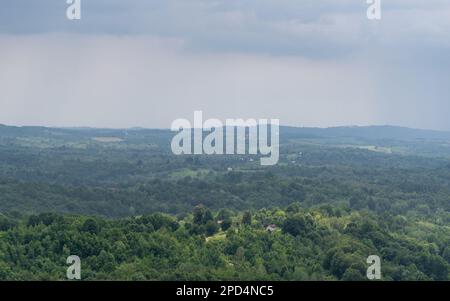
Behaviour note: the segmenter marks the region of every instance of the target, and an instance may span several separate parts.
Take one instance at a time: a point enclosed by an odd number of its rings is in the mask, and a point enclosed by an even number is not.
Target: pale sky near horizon
[[[382,0],[382,19],[378,21],[368,20],[366,0],[120,0],[82,0],[82,19],[78,21],[66,20],[66,0],[0,0],[0,124],[19,125],[168,128],[175,118],[192,119],[194,110],[203,110],[205,118],[279,118],[282,125],[303,126],[379,125],[386,124],[450,131],[450,0]]]

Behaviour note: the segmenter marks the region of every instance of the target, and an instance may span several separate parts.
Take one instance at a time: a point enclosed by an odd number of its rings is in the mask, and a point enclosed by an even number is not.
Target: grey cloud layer
[[[373,24],[367,21],[365,14],[367,5],[365,0],[188,0],[82,0],[83,21],[79,22],[68,22],[65,17],[65,9],[67,5],[64,0],[21,0],[5,1],[1,3],[0,18],[0,33],[43,33],[66,32],[90,34],[107,34],[120,35],[143,34],[184,39],[187,47],[196,51],[225,51],[254,53],[300,55],[314,57],[333,57],[354,52],[367,45],[368,42],[391,43],[399,38],[407,39],[427,38],[430,44],[449,36],[450,18],[450,3],[446,0],[395,0],[383,1],[384,25],[379,26],[376,36],[373,31]]]
[[[171,119],[190,116],[195,109],[203,109],[209,117],[279,117],[283,124],[323,126],[357,124],[392,124],[426,128],[450,129],[450,2],[446,0],[383,0],[383,19],[379,22],[366,20],[366,0],[129,0],[82,0],[82,21],[70,22],[65,17],[65,0],[0,0],[0,123],[57,125],[126,126],[169,127]]]

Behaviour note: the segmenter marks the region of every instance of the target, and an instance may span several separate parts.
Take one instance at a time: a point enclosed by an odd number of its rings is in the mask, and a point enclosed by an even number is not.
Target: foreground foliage
[[[55,214],[39,214],[16,220],[7,216],[0,219],[0,280],[64,280],[67,267],[65,260],[70,255],[80,255],[82,266],[82,279],[87,280],[242,280],[366,280],[366,258],[370,255],[379,255],[382,260],[382,280],[450,280],[450,228],[418,220],[411,221],[401,216],[386,215],[382,217],[365,212],[357,212],[329,206],[308,210],[294,204],[284,209],[262,210],[242,213],[223,210],[215,214],[200,205],[192,213],[182,218],[163,214],[155,214],[116,220],[82,216],[63,216]],[[222,217],[233,224],[224,231],[218,226],[223,223]],[[268,223],[277,226],[273,232],[265,230]]]

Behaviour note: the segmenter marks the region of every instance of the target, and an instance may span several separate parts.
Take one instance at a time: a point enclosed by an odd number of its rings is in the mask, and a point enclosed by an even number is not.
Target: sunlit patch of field
[[[212,236],[206,238],[207,243],[208,242],[213,241],[218,241],[225,240],[226,238],[226,233],[224,232],[220,232]]]
[[[207,169],[201,169],[195,170],[187,168],[185,168],[173,172],[170,174],[170,178],[173,179],[179,179],[187,177],[198,178],[204,177],[208,175],[211,171]]]
[[[393,152],[392,148],[388,147],[384,147],[372,145],[340,145],[337,147],[350,148],[354,148],[366,150],[383,153],[390,154],[394,153]]]
[[[98,142],[107,143],[112,143],[121,142],[125,140],[117,137],[94,137],[91,139]]]

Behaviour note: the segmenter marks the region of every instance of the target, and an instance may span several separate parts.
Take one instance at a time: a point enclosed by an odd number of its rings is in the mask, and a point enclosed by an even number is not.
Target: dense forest
[[[390,127],[314,129],[281,128],[280,164],[269,167],[260,166],[258,156],[240,155],[208,156],[174,156],[170,150],[171,131],[132,129],[122,130],[93,129],[65,129],[0,126],[0,280],[64,280],[66,276],[66,257],[77,254],[82,260],[82,280],[366,280],[367,256],[376,254],[382,259],[382,280],[450,280],[450,134]]]

